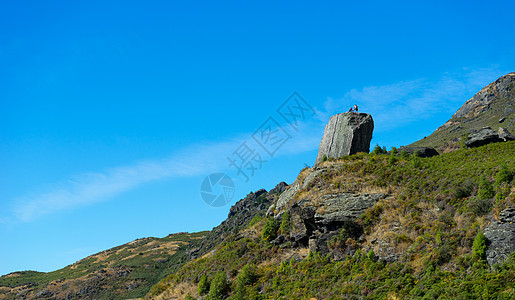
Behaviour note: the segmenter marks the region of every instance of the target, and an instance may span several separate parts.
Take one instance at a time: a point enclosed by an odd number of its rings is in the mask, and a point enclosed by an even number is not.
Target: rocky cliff
[[[500,127],[512,132],[515,130],[515,71],[499,78],[482,89],[470,99],[465,102],[448,121],[437,129],[429,136],[412,144],[415,146],[423,146],[436,148],[440,152],[447,152],[459,149],[462,140],[486,127],[490,128],[494,131],[498,131]]]
[[[370,142],[372,138],[372,134],[374,127],[374,123],[371,115],[363,113],[358,113],[348,112],[346,113],[342,113],[332,116],[325,128],[323,136],[319,147],[319,151],[316,160],[316,164],[320,163],[323,159],[324,156],[328,158],[339,158],[345,155],[355,154],[359,152],[364,152],[368,153],[370,149]]]

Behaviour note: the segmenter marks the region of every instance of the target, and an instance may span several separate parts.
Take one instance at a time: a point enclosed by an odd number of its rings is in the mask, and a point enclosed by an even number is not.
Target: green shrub
[[[211,284],[208,295],[207,295],[206,299],[211,300],[217,300],[222,299],[226,296],[229,291],[229,284],[228,282],[226,273],[222,271],[221,271],[217,273],[216,274]]]
[[[387,152],[385,147],[381,148],[377,143],[376,145],[371,153],[374,154],[378,155],[379,154],[386,154]]]
[[[371,248],[367,254],[367,258],[373,262],[375,262],[379,259],[378,258],[375,254],[373,250]]]
[[[475,258],[479,260],[485,260],[486,258],[486,238],[482,232],[478,232],[478,233],[473,243],[473,253]]]
[[[263,219],[263,216],[259,215],[255,215],[251,220],[252,221],[250,221],[248,226],[250,227],[256,224]]]
[[[237,284],[246,285],[250,285],[252,284],[258,279],[257,268],[254,264],[251,263],[247,263],[241,270],[237,277]]]
[[[419,156],[417,151],[416,151],[412,154],[410,162],[411,167],[416,168],[420,168],[421,164],[421,160]]]
[[[278,226],[276,220],[273,218],[267,218],[266,223],[262,231],[261,236],[264,241],[270,241],[276,238],[277,236],[277,232]]]
[[[209,292],[210,284],[209,282],[206,274],[205,274],[203,275],[202,275],[198,284],[198,294],[200,295],[204,295],[208,293]]]
[[[327,155],[324,154],[322,158],[322,162],[328,161],[326,160],[328,159]]]
[[[342,249],[346,247],[345,242],[349,239],[357,239],[363,232],[363,228],[358,224],[352,221],[349,221],[344,223],[341,229],[338,234],[334,235],[327,243],[329,249],[342,248]]]
[[[289,233],[290,229],[290,216],[288,211],[286,211],[282,216],[282,222],[281,220],[280,230],[281,234],[285,235]]]
[[[361,215],[360,218],[361,223],[366,231],[370,229],[379,219],[384,210],[382,205],[378,204],[376,205],[375,205],[371,208],[367,209],[364,214]]]
[[[450,261],[452,257],[454,250],[448,243],[446,243],[440,247],[437,252],[437,262],[440,266],[441,265]]]
[[[475,215],[480,216],[484,215],[488,213],[489,213],[493,206],[493,202],[492,199],[474,198],[470,205],[471,212],[472,211]]]
[[[510,183],[513,179],[514,175],[505,165],[502,165],[496,175],[496,177],[495,184],[498,189],[502,182]]]
[[[397,156],[396,158],[397,152],[397,151],[395,147],[392,147],[391,150],[390,154],[389,161],[388,160],[389,165],[392,165],[396,163],[397,161]]]
[[[189,294],[188,293],[185,297],[185,300],[194,300],[197,298],[195,298]]]
[[[474,187],[474,186],[470,180],[465,181],[465,182],[458,185],[454,187],[453,193],[456,198],[459,199],[467,197],[471,195],[473,191]]]
[[[480,179],[478,194],[478,198],[481,199],[488,199],[493,198],[495,194],[493,188],[492,184],[486,179],[485,175],[482,175]]]
[[[459,145],[460,145],[460,149],[466,149],[468,148],[465,143],[468,139],[468,134],[466,134],[461,137]]]
[[[452,211],[447,210],[442,213],[441,213],[439,217],[438,216],[439,221],[443,223],[450,228],[451,227],[454,225],[454,216]]]
[[[380,154],[382,150],[381,151],[381,147],[377,144],[376,145],[372,151],[369,153],[374,154]]]
[[[410,157],[409,156],[406,150],[404,149],[403,149],[400,154],[401,158],[406,160]]]

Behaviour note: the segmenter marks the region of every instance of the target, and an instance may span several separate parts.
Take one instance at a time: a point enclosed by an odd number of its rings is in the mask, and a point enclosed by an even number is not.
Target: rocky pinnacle
[[[369,152],[370,148],[370,144],[374,127],[374,123],[371,114],[361,113],[346,112],[335,115],[330,118],[328,123],[325,128],[323,136],[319,147],[319,151],[317,156],[316,163],[317,164],[321,162],[325,154],[327,158],[338,158],[345,155],[349,155],[361,152]]]

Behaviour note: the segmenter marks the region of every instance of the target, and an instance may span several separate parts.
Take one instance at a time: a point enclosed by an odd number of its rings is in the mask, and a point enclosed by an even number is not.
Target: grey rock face
[[[296,203],[289,209],[292,227],[290,233],[290,237],[292,241],[296,242],[301,245],[307,246],[309,238],[316,229],[314,217],[315,213],[315,209],[311,207],[302,207]]]
[[[504,209],[499,215],[500,222],[493,222],[485,228],[484,234],[488,242],[486,252],[488,264],[492,265],[503,262],[511,253],[515,251],[515,207]]]
[[[515,207],[511,207],[504,210],[499,213],[499,218],[501,222],[510,223],[515,223]]]
[[[275,209],[279,211],[282,211],[288,204],[293,198],[295,195],[300,189],[300,182],[297,180],[289,186],[288,187],[280,196],[275,205],[271,205],[269,208],[267,212],[267,216],[272,216],[274,215],[273,211]]]
[[[330,195],[326,195],[323,202],[325,206],[325,212],[322,214],[315,214],[315,220],[318,226],[333,227],[339,227],[339,225],[345,222],[353,220],[357,218],[364,213],[366,209],[374,205],[378,201],[386,197],[386,194],[381,193],[358,195],[350,193],[341,193],[343,194]]]
[[[364,152],[368,153],[370,149],[370,142],[372,138],[372,134],[374,127],[374,123],[371,114],[347,112],[335,115],[330,118],[328,123],[325,128],[323,136],[319,147],[319,151],[317,156],[316,163],[317,164],[321,162],[325,154],[327,158],[338,158],[342,156],[354,154],[360,152]]]
[[[500,139],[497,133],[489,127],[485,127],[474,133],[470,134],[468,140],[464,142],[467,147],[477,147],[485,145],[491,143],[504,141]]]
[[[284,182],[281,182],[274,187],[274,188],[269,191],[269,194],[280,194],[286,190],[288,186],[288,184]]]
[[[309,240],[308,245],[310,252],[317,252],[323,255],[329,253],[329,249],[328,244],[332,237],[338,234],[337,230],[332,232],[322,233],[316,233],[318,234],[311,236]]]
[[[471,117],[477,115],[482,112],[488,110],[488,105],[495,101],[497,95],[505,96],[510,94],[511,89],[512,91],[513,82],[515,82],[515,73],[511,73],[501,77],[494,82],[490,84],[475,95],[464,104],[453,116],[453,118],[467,117]]]
[[[322,204],[325,206],[324,213],[316,213],[316,208],[311,206],[301,201],[296,202],[288,209],[290,216],[291,227],[290,232],[290,241],[302,246],[309,246],[310,250],[318,252],[325,255],[329,252],[327,245],[328,241],[341,230],[341,228],[352,223],[353,227],[361,227],[354,222],[366,209],[374,205],[380,199],[384,198],[386,195],[381,193],[360,195],[349,193],[330,195],[325,196]]]
[[[274,208],[279,212],[284,210],[293,198],[301,189],[306,187],[315,177],[322,173],[326,169],[317,169],[319,170],[314,170],[309,174],[305,178],[302,183],[298,179],[293,183],[289,186],[287,188],[280,196],[277,202],[274,207],[273,204],[268,210],[267,215],[273,215],[273,210]]]
[[[417,152],[419,157],[430,157],[435,156],[440,154],[433,148],[427,147],[400,147],[398,150],[399,155],[402,151],[407,151],[405,152],[409,155],[413,155],[416,151]]]
[[[489,127],[485,127],[477,131],[470,134],[468,139],[465,143],[466,146],[471,147],[477,147],[492,143],[498,142],[502,142],[515,140],[515,136],[510,133],[507,129],[500,127],[497,133]]]

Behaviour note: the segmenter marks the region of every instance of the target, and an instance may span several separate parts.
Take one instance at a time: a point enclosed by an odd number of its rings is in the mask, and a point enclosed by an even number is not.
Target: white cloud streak
[[[224,142],[201,145],[192,145],[181,150],[167,158],[141,161],[131,165],[115,167],[99,172],[82,174],[54,185],[45,192],[32,193],[16,200],[12,213],[16,221],[29,222],[49,214],[64,210],[72,209],[110,199],[122,193],[133,189],[145,183],[173,178],[208,175],[212,172],[222,172],[229,169],[227,157],[231,155],[233,151],[245,141],[255,149],[259,147],[252,139],[250,134],[244,134]],[[316,149],[323,127],[306,124],[302,124],[298,133],[292,133],[292,138],[284,144],[274,157],[298,153]]]

